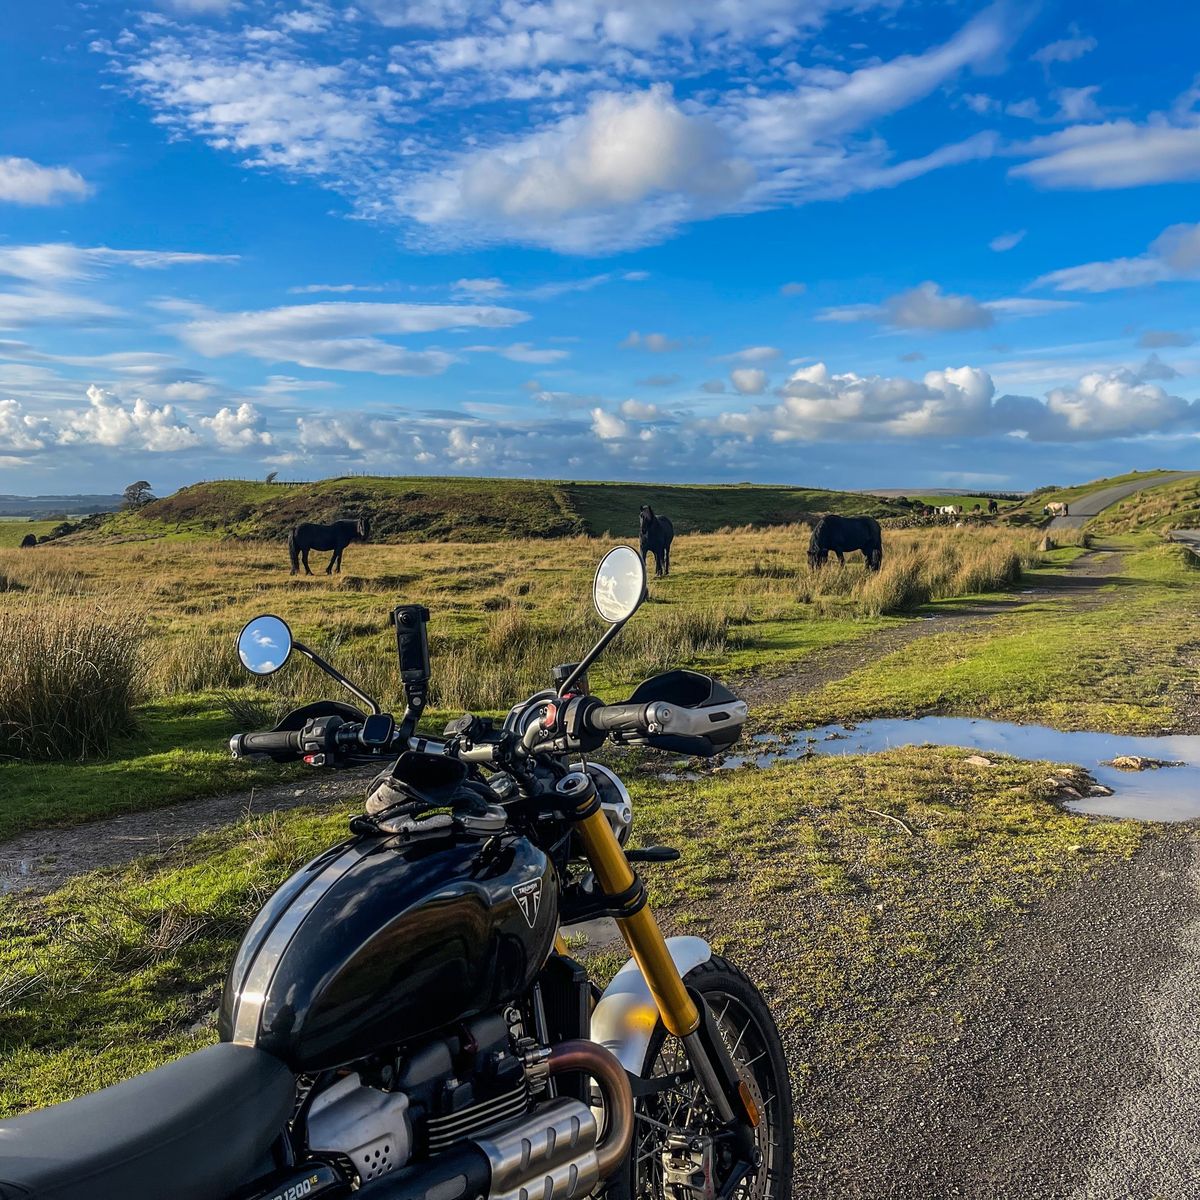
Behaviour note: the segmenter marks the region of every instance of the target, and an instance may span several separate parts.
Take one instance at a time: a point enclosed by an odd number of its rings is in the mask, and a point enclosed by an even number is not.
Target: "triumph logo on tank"
[[[535,925],[540,905],[542,890],[542,882],[539,878],[525,883],[513,886],[511,890],[514,897],[517,901],[531,930]]]

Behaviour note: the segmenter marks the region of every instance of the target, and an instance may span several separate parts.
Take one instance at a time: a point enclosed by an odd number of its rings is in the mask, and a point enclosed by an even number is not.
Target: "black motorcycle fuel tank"
[[[402,845],[394,838],[367,836],[327,851],[287,880],[260,912],[242,942],[227,981],[220,1014],[221,1040],[255,1045],[279,1057],[297,1072],[311,1072],[346,1064],[389,1045],[416,1039],[499,1006],[525,992],[549,955],[558,924],[558,880],[548,857],[527,839],[511,834],[486,839],[457,834],[427,842]]]

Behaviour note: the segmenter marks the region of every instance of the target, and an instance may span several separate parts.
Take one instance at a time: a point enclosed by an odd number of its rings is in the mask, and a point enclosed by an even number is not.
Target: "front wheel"
[[[628,1162],[609,1184],[606,1200],[708,1200],[720,1194],[733,1166],[729,1151],[717,1135],[720,1124],[689,1068],[683,1042],[668,1034],[660,1020],[652,1034],[642,1072],[642,1079],[683,1075],[682,1080],[637,1100],[634,1139]],[[749,1089],[762,1117],[755,1138],[761,1157],[761,1167],[739,1184],[733,1195],[744,1200],[790,1200],[793,1164],[793,1115],[791,1089],[783,1047],[771,1011],[751,979],[724,958],[714,956],[685,975],[685,983],[703,996],[719,1025],[739,1074]]]

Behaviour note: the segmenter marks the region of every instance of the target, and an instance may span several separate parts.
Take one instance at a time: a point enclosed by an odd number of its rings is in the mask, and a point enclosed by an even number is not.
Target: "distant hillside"
[[[32,519],[43,519],[55,516],[89,514],[97,512],[111,512],[119,508],[122,502],[122,495],[88,494],[33,496],[21,496],[0,494],[0,517],[24,517]]]
[[[646,503],[671,518],[679,532],[710,531],[726,526],[788,524],[827,511],[889,516],[904,511],[886,500],[854,493],[758,485],[655,485],[456,478],[349,477],[302,484],[217,481],[192,485],[133,512],[118,512],[84,537],[235,537],[280,540],[300,521],[328,521],[365,512],[371,516],[373,541],[426,540],[482,541],[506,538],[611,534],[628,538],[637,534],[639,505]]]

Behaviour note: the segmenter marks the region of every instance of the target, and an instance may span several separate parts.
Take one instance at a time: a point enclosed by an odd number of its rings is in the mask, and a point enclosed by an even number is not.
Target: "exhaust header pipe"
[[[542,1200],[578,1200],[615,1172],[630,1150],[634,1128],[634,1104],[629,1079],[615,1056],[597,1043],[580,1039],[553,1046],[548,1061],[550,1075],[582,1071],[598,1083],[603,1096],[604,1136],[601,1140],[594,1110],[573,1099],[562,1098],[543,1105],[531,1113],[469,1139],[422,1164],[364,1185],[362,1192],[376,1200],[516,1200],[533,1195]]]

